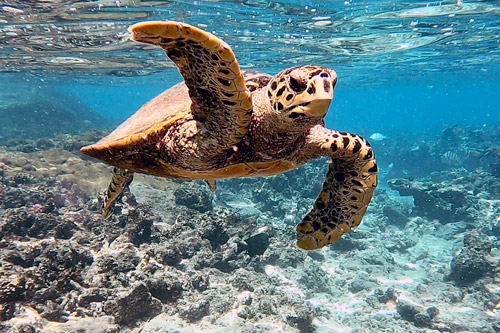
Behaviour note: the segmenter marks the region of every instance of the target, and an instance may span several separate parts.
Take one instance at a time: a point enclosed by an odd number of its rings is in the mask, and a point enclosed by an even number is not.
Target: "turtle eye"
[[[307,79],[304,75],[299,75],[303,73],[299,73],[295,70],[290,73],[289,80],[289,85],[291,89],[295,92],[299,93],[305,90],[307,87],[308,80]]]

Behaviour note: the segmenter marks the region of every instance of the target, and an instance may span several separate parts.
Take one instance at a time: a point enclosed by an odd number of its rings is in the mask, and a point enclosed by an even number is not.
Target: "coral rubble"
[[[500,182],[492,170],[479,163],[473,169],[451,168],[417,177],[398,177],[380,186],[360,227],[328,248],[308,253],[295,248],[294,225],[307,213],[320,189],[326,169],[326,161],[320,160],[277,177],[220,181],[214,194],[202,182],[183,182],[138,176],[117,206],[111,219],[100,218],[100,195],[109,183],[109,167],[84,158],[74,149],[84,142],[91,141],[95,133],[13,142],[0,153],[0,331],[129,332],[185,332],[219,330],[235,332],[325,332],[338,331],[451,332],[456,331],[493,332],[499,330],[500,279],[497,275],[500,257]],[[462,139],[455,129],[444,134],[447,144],[462,147],[468,143]]]

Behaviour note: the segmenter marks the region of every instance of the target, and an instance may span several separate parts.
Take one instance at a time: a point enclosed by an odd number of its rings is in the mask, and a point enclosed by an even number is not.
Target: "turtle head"
[[[267,94],[271,106],[275,113],[279,115],[280,121],[287,130],[297,130],[302,131],[323,122],[323,118],[326,114],[333,96],[333,92],[337,79],[335,71],[324,67],[314,66],[305,66],[301,67],[296,67],[285,70],[276,75],[267,85]]]

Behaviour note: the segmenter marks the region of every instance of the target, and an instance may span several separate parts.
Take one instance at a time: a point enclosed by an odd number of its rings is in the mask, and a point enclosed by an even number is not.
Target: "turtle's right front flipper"
[[[121,198],[124,192],[133,180],[133,172],[125,169],[114,167],[113,171],[112,180],[107,190],[102,212],[102,217],[105,219],[109,218],[112,214],[115,202]]]

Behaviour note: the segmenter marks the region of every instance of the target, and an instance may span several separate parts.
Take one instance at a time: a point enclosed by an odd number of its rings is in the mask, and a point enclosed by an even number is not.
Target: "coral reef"
[[[473,224],[479,213],[480,205],[480,201],[488,197],[495,197],[500,195],[500,183],[495,176],[481,170],[470,172],[460,171],[436,172],[432,173],[430,176],[416,180],[406,178],[394,179],[388,180],[388,185],[393,189],[397,191],[403,196],[412,196],[414,200],[413,216],[423,216],[441,223],[447,223],[461,221],[465,221]],[[394,215],[391,208],[388,213]]]
[[[321,187],[326,169],[326,160],[320,160],[280,176],[264,178],[220,181],[214,194],[202,182],[179,182],[138,175],[109,220],[101,220],[99,195],[108,185],[111,168],[81,156],[76,149],[99,134],[90,132],[74,136],[67,135],[46,139],[12,141],[7,148],[0,149],[0,331],[129,332],[185,332],[219,330],[239,332],[387,331],[402,332],[454,331],[493,332],[499,329],[500,279],[497,274],[500,260],[500,180],[480,162],[473,170],[450,168],[412,179],[406,176],[381,184],[360,227],[328,248],[308,253],[295,248],[294,226],[310,208]],[[470,142],[459,137],[472,133],[455,129],[446,135],[448,146],[465,147]],[[481,156],[492,156],[491,149],[483,145]],[[428,142],[431,153],[438,146]]]
[[[377,153],[378,160],[385,170],[380,174],[388,179],[405,177],[414,178],[424,177],[435,171],[446,171],[463,168],[469,171],[481,169],[498,177],[499,173],[500,158],[498,142],[500,142],[500,131],[496,128],[484,128],[480,129],[457,126],[452,126],[444,129],[441,134],[434,136],[428,135],[417,139],[402,136],[395,140],[379,142],[373,142],[374,149]]]
[[[194,182],[183,182],[181,186],[174,192],[175,199],[175,203],[198,211],[202,213],[209,211],[213,209],[212,198],[210,194],[203,188],[199,186]]]
[[[402,318],[408,321],[413,322],[416,326],[421,327],[432,327],[432,320],[435,316],[439,314],[439,309],[432,306],[425,309],[411,302],[405,300],[399,299],[396,304],[397,311]]]
[[[460,221],[473,221],[474,217],[468,209],[472,206],[470,201],[476,201],[475,196],[467,193],[463,187],[446,182],[422,181],[403,179],[392,179],[388,183],[391,188],[398,191],[402,196],[413,196],[415,205],[412,214],[415,216],[424,216],[428,218],[437,220],[441,223],[446,223]],[[389,209],[387,209],[387,213],[393,215]]]
[[[234,297],[248,288],[255,295],[269,292],[262,258],[269,249],[270,239],[275,233],[257,229],[259,225],[243,221],[235,212],[218,208],[203,213],[170,203],[176,214],[175,220],[164,219],[146,212],[146,207],[136,202],[132,193],[127,194],[112,220],[103,222],[99,216],[98,203],[75,184],[48,177],[41,179],[29,174],[14,174],[1,177],[2,201],[0,232],[2,240],[1,275],[12,277],[10,282],[1,285],[2,317],[6,322],[24,308],[33,308],[42,319],[32,324],[35,329],[54,322],[69,324],[70,318],[77,316],[101,318],[112,332],[118,327],[133,327],[166,310],[189,323],[194,323],[209,315],[225,313],[233,308]],[[244,285],[234,282],[235,289],[222,299],[211,284],[228,279],[239,267],[246,267],[249,279]],[[290,300],[287,321],[291,327],[306,327],[312,323],[312,311],[302,312],[304,301]],[[279,293],[270,298],[268,305],[259,304],[260,297],[255,296],[256,302],[243,302],[239,316],[250,318],[261,315],[260,306],[275,307],[283,302],[284,293]],[[148,188],[156,193],[154,200],[165,200],[164,192]],[[269,309],[268,314],[274,316],[283,311]]]
[[[451,263],[451,270],[450,277],[457,285],[467,285],[472,283],[481,278],[490,271],[495,264],[488,262],[488,257],[490,253],[492,246],[491,242],[488,241],[486,235],[482,234],[479,230],[475,229],[466,233],[463,243],[463,247],[459,251],[455,253]]]

